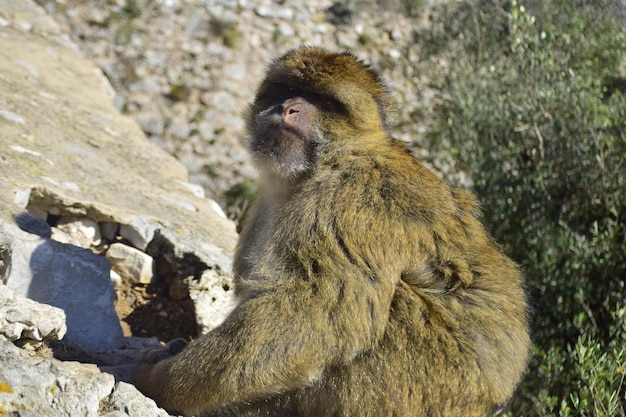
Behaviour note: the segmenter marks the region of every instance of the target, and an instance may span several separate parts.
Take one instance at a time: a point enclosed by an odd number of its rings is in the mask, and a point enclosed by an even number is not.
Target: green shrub
[[[451,64],[441,87],[443,99],[435,111],[435,120],[430,133],[430,143],[437,152],[443,151],[468,173],[483,204],[485,223],[510,255],[525,267],[530,301],[533,307],[532,326],[535,344],[529,370],[511,407],[511,415],[532,416],[617,416],[626,415],[626,392],[624,381],[626,362],[625,286],[626,276],[626,90],[617,68],[626,55],[624,4],[621,0],[558,0],[518,2],[500,1],[473,2],[468,0],[443,5],[433,28],[429,53],[442,55]]]

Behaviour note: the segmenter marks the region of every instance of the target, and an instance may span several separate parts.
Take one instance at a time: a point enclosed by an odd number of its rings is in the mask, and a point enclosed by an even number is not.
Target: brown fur
[[[529,348],[523,280],[517,265],[504,255],[478,222],[478,205],[471,193],[451,188],[427,170],[385,131],[392,102],[377,74],[348,53],[336,54],[315,48],[299,48],[272,63],[247,117],[253,152],[261,173],[260,195],[241,238],[235,261],[240,304],[221,326],[191,344],[179,354],[152,367],[141,367],[136,378],[137,386],[167,409],[190,415],[201,412],[211,416],[353,417],[396,416],[483,416],[510,398],[525,367]],[[267,135],[266,118],[257,116],[272,106],[274,91],[291,91],[306,98],[314,113],[311,131],[299,136],[276,128],[276,137]],[[278,156],[287,153],[296,161],[287,168],[276,168]],[[334,100],[328,111],[324,97]],[[271,146],[286,148],[275,152]]]

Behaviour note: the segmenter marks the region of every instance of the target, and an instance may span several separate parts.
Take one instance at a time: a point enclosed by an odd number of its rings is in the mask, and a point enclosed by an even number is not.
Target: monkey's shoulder
[[[444,213],[453,214],[457,209],[456,194],[445,182],[431,172],[403,148],[394,147],[377,153],[358,153],[342,158],[340,163],[330,163],[319,168],[302,187],[301,198],[311,198],[314,205],[328,205],[336,211],[344,209],[353,211],[371,211],[375,216],[386,217],[419,217],[425,219]],[[471,201],[471,195],[463,195],[463,200]]]

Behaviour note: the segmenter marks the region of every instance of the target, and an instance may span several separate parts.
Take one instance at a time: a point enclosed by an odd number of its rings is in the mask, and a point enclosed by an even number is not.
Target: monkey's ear
[[[396,108],[394,104],[391,99],[391,93],[388,97],[388,100],[384,101],[378,100],[376,102],[378,106],[379,114],[381,118],[384,130],[389,133],[391,129],[391,122],[395,119],[396,115]]]

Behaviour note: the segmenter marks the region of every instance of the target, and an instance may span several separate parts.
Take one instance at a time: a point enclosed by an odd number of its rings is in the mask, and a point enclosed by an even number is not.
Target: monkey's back
[[[291,270],[306,280],[317,281],[316,291],[327,292],[328,326],[352,324],[376,340],[370,348],[357,352],[342,352],[344,360],[324,370],[323,377],[309,387],[292,393],[294,400],[282,399],[287,405],[300,404],[296,410],[285,411],[285,415],[308,416],[483,416],[510,397],[524,369],[529,347],[523,279],[517,265],[503,254],[478,221],[478,206],[472,194],[450,188],[393,141],[373,151],[355,148],[350,156],[343,155],[339,164],[328,158],[301,186],[287,203],[279,210],[270,241],[279,243],[265,249],[270,264],[282,270]],[[333,320],[333,312],[340,304],[357,305],[359,297],[369,299],[370,311],[365,317],[355,306],[352,317]],[[363,274],[336,277],[344,264],[346,272],[355,264]],[[379,293],[389,295],[383,309],[375,307]],[[361,322],[370,319],[377,321],[382,314],[384,324],[381,328]],[[346,336],[362,341],[345,329]]]

